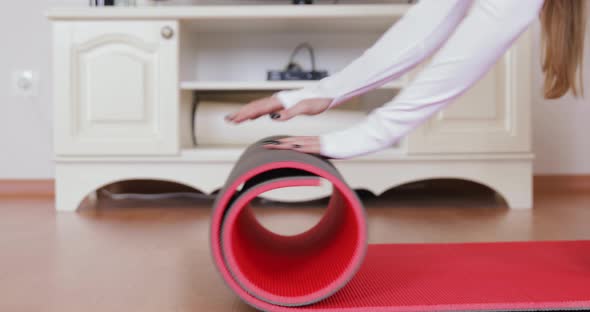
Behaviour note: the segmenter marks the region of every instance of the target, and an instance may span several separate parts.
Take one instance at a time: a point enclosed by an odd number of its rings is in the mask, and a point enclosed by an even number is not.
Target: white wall
[[[586,44],[585,53],[586,57],[584,69],[586,99],[574,98],[569,95],[557,100],[545,100],[542,96],[543,77],[540,66],[535,67],[534,76],[534,83],[537,90],[533,97],[533,126],[534,134],[533,138],[534,150],[536,155],[535,170],[536,174],[590,174],[590,22],[586,32]],[[535,59],[540,60],[540,49],[536,49]],[[536,24],[535,31],[540,34],[540,27]]]
[[[23,178],[49,178],[53,176],[51,136],[51,108],[50,27],[43,14],[47,8],[53,5],[86,5],[86,0],[29,0],[25,1],[12,1],[0,11],[0,37],[3,41],[0,62],[0,179]],[[588,137],[590,130],[590,49],[586,49],[588,57],[585,68],[587,99],[583,100],[569,97],[555,101],[542,100],[540,91],[542,83],[540,69],[535,71],[535,80],[537,91],[534,95],[534,145],[537,156],[536,165],[536,173],[590,174],[590,146]],[[12,96],[11,81],[12,71],[18,69],[33,69],[42,73],[38,96],[32,99],[25,99]],[[209,4],[219,2],[210,0],[198,0]],[[540,59],[537,51],[536,59]],[[377,0],[373,2],[384,2]]]
[[[0,10],[0,36],[2,43],[0,56],[0,178],[47,178],[53,176],[50,119],[51,112],[50,73],[50,26],[43,15],[50,3],[40,0],[29,0],[25,1],[12,1]],[[38,97],[31,100],[12,96],[12,71],[17,69],[33,69],[41,72],[41,82]]]

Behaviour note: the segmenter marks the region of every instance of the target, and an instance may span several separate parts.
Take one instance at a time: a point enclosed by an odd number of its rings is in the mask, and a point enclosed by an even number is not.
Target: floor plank
[[[209,253],[208,234],[211,199],[189,200],[161,200],[153,201],[100,199],[97,204],[87,206],[76,213],[55,213],[50,198],[1,198],[0,206],[0,311],[34,312],[39,311],[143,311],[254,311],[238,299],[226,288],[213,267]],[[491,191],[465,188],[462,192],[419,189],[389,192],[378,198],[364,197],[369,217],[371,243],[400,242],[457,242],[590,239],[590,196],[587,192],[565,193],[553,192],[535,194],[535,209],[528,211],[509,210]],[[321,201],[307,204],[280,204],[258,201],[256,211],[262,223],[283,233],[295,233],[313,225],[322,214]]]

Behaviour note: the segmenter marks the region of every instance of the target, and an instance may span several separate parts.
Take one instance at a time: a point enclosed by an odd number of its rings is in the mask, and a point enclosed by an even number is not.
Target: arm
[[[544,0],[477,0],[472,10],[446,44],[435,56],[430,64],[416,77],[415,81],[401,92],[393,101],[372,112],[365,121],[348,129],[330,133],[320,137],[322,155],[335,158],[348,158],[374,152],[388,147],[450,103],[483,77],[532,21],[536,19]]]
[[[364,52],[361,56],[339,72],[309,87],[292,91],[283,91],[276,94],[276,96],[287,110],[303,100],[315,98],[332,98],[331,107],[343,102],[352,97],[378,87],[401,76],[436,51],[449,37],[461,21],[472,4],[472,0],[423,0],[414,6],[370,48]]]

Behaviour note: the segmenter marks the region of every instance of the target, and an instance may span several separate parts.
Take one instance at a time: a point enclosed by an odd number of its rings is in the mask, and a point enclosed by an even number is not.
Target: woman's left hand
[[[289,137],[274,141],[269,141],[264,144],[264,147],[269,149],[288,150],[292,150],[310,154],[318,154],[319,156],[321,150],[320,139],[318,136],[299,136],[297,137]]]

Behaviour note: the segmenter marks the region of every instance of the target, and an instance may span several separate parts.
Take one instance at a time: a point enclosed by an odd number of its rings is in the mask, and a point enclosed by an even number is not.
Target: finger
[[[303,137],[303,142],[299,148],[296,148],[296,150],[301,152],[313,154],[319,154],[320,152],[320,148],[319,139],[316,137]]]
[[[291,150],[311,154],[320,154],[320,146],[319,141],[317,137],[289,137],[274,141],[277,143],[265,145],[266,148],[276,150]]]
[[[239,112],[232,120],[232,122],[236,123],[240,123],[246,121],[246,120],[255,119],[255,113],[254,113],[248,109],[248,108],[243,111]]]
[[[235,113],[230,115],[229,122],[239,123],[251,119],[256,119],[256,117],[265,113],[260,111],[265,107],[258,100],[249,104],[247,104]]]
[[[277,141],[281,144],[292,145],[297,145],[301,146],[308,145],[315,145],[316,139],[316,137],[310,136],[296,136],[294,137],[288,137],[280,139]]]
[[[255,110],[257,105],[255,101],[251,103],[247,104],[235,112],[232,113],[226,116],[226,119],[231,122],[235,122],[238,123],[243,121],[249,118],[249,115]]]
[[[266,147],[264,148],[275,150],[289,150],[293,149],[293,146],[288,144],[283,144],[277,145],[271,144],[267,144],[263,146]]]
[[[293,137],[287,137],[289,138],[284,138],[276,140],[273,140],[273,142],[269,142],[265,144],[264,144],[266,148],[267,146],[268,145],[272,145],[272,148],[279,149],[285,149],[285,147],[291,148],[297,141],[297,139]]]
[[[274,145],[265,145],[264,147],[271,150],[291,150],[304,153],[310,154],[314,154],[319,155],[320,153],[319,147],[309,146],[303,146],[298,148],[293,146],[294,145],[284,145],[280,146]]]
[[[276,110],[281,109],[275,105],[267,99],[259,100],[247,104],[243,107],[237,112],[228,116],[228,120],[235,123],[240,123],[247,120],[253,120],[263,115],[271,113]]]
[[[281,143],[288,146],[292,149],[298,151],[308,153],[315,153],[318,149],[319,145],[315,143],[315,137],[292,137],[285,140]]]
[[[278,116],[276,118],[272,118],[277,121],[286,121],[291,119],[298,115],[305,114],[307,109],[308,109],[308,105],[305,103],[299,103],[291,108],[277,112]]]
[[[233,122],[238,115],[240,114],[241,110],[241,109],[237,111],[235,111],[224,116],[224,120],[227,122]]]
[[[282,138],[277,141],[281,143],[282,144],[293,144],[299,140],[298,137],[285,137],[287,138]]]
[[[243,111],[243,108],[237,111],[232,113],[225,116],[225,120],[228,122],[235,123],[238,118],[240,118],[243,114],[242,109]]]
[[[240,120],[239,118],[239,122],[246,120],[254,120],[264,115],[268,115],[272,118],[276,118],[281,115],[277,113],[278,109],[258,109],[250,111],[248,113],[244,114]]]
[[[232,122],[236,123],[240,123],[247,120],[251,119],[253,115],[252,108],[246,107],[245,107],[241,110],[240,110],[232,120]]]
[[[265,147],[272,149],[291,149],[295,148],[300,147],[304,144],[304,140],[300,137],[286,137],[288,138],[284,138],[277,140],[271,144],[266,144]]]

